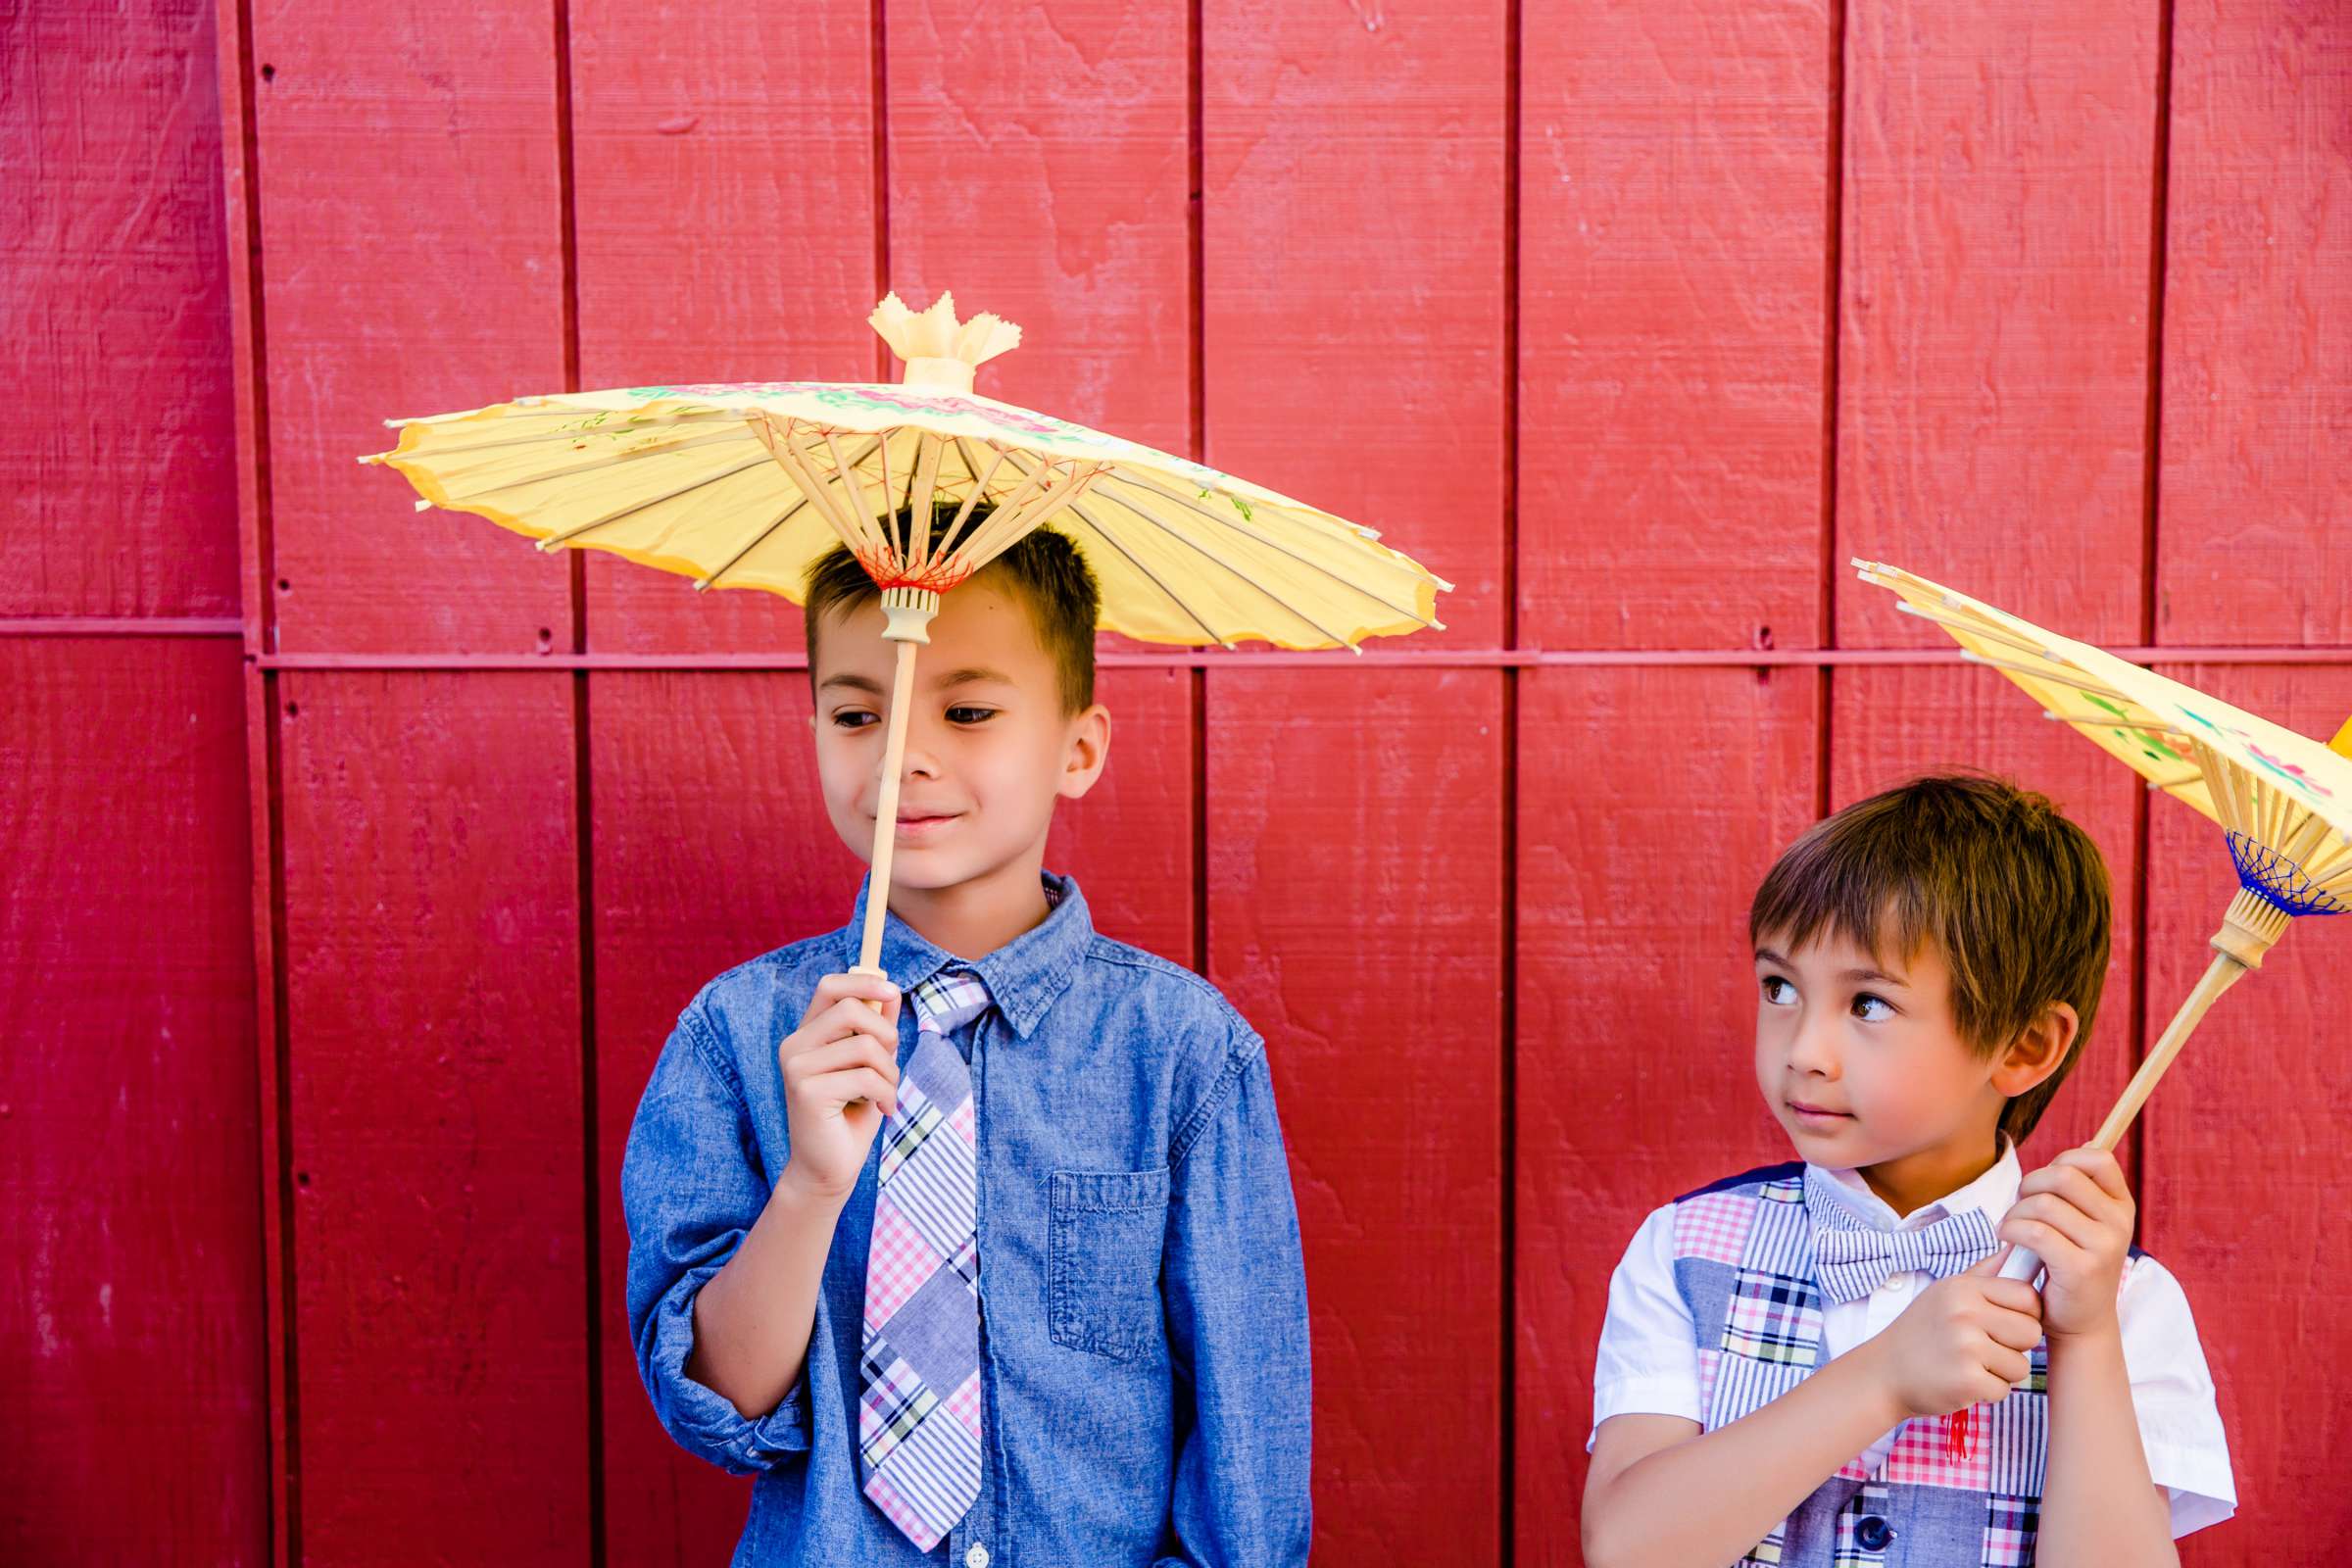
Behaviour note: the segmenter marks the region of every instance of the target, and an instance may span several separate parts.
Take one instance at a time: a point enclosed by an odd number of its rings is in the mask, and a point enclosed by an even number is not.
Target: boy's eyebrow
[[[1849,981],[1883,981],[1908,987],[1907,978],[1875,968],[1848,968],[1838,977]],[[1776,951],[1766,947],[1760,947],[1755,950],[1755,958],[1785,967],[1793,968],[1789,960]]]
[[[967,666],[952,670],[937,679],[934,684],[939,688],[950,688],[969,683],[992,682],[1008,685],[1014,684],[1010,676],[999,670],[983,666]]]
[[[818,689],[846,688],[879,697],[884,695],[884,687],[879,682],[855,673],[843,672],[829,676],[820,683]]]

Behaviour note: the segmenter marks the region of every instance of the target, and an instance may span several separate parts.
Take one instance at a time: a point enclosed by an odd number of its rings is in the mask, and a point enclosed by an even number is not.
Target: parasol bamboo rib
[[[1223,517],[1161,486],[1135,476],[1127,476],[1127,482],[1137,488],[1162,497],[1190,509],[1205,518],[1271,549],[1320,573],[1346,589],[1373,601],[1384,609],[1411,619],[1427,629],[1444,629],[1441,624],[1421,615],[1415,609],[1395,604],[1361,584],[1345,578],[1320,564],[1243,523]],[[1111,499],[1142,515],[1149,515],[1132,502],[1113,493]]]
[[[1235,646],[1230,640],[1219,637],[1196,609],[1146,564],[1080,505],[1074,503],[1070,510],[1085,525],[1165,594],[1200,628],[1206,638],[1230,650]]]
[[[693,581],[693,586],[699,593],[714,586],[755,549],[792,517],[810,504],[805,495],[800,495],[770,521],[754,532],[734,553],[704,576]]]

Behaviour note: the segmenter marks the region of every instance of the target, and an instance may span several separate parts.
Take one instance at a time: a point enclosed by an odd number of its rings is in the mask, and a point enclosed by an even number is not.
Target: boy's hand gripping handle
[[[2038,1255],[2030,1249],[2019,1247],[2011,1250],[2007,1258],[1997,1272],[1997,1278],[2033,1282],[2042,1272],[2043,1264]]]

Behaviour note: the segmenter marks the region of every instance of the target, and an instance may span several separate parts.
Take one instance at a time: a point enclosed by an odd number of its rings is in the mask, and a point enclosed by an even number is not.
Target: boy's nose
[[[901,774],[902,780],[918,777],[937,777],[937,768],[935,760],[916,736],[910,733],[907,739],[902,760]],[[882,773],[881,759],[877,758],[876,778]]]
[[[1789,1042],[1788,1062],[1791,1069],[1803,1073],[1837,1077],[1838,1063],[1832,1027],[1826,1023],[1817,1024],[1809,1022],[1799,1024]]]

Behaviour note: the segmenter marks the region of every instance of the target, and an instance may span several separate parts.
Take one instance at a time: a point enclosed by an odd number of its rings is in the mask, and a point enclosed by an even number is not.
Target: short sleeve
[[[1595,1365],[1592,1422],[1586,1448],[1591,1451],[1599,1424],[1615,1415],[1641,1413],[1701,1419],[1699,1369],[1693,1317],[1675,1284],[1673,1265],[1674,1204],[1654,1210],[1640,1227],[1612,1275]]]
[[[2119,1301],[2119,1319],[2134,1409],[2152,1481],[2168,1490],[2175,1539],[2230,1518],[2235,1511],[2236,1494],[2214,1388],[2186,1296],[2175,1276],[2153,1257],[2141,1255],[2132,1261]]]

